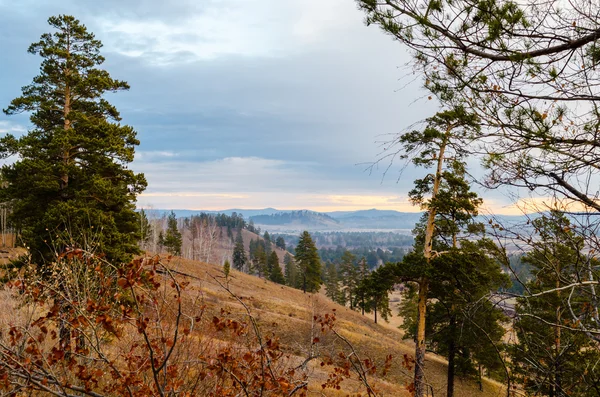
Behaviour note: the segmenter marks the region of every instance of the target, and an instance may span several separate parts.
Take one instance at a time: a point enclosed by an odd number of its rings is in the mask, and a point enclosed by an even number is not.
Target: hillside
[[[292,229],[297,228],[315,230],[328,230],[335,229],[340,227],[340,222],[326,214],[304,210],[299,211],[285,212],[267,215],[259,215],[251,216],[250,219],[255,224],[271,229],[279,227],[291,228]]]
[[[402,367],[401,363],[405,354],[412,356],[414,348],[411,342],[402,340],[402,333],[390,324],[374,324],[372,318],[333,303],[323,295],[304,294],[300,291],[236,271],[232,271],[229,287],[233,293],[243,300],[258,320],[263,333],[274,333],[279,337],[285,351],[300,359],[305,356],[310,348],[311,330],[314,326],[312,319],[315,315],[335,312],[337,317],[336,330],[353,344],[358,354],[364,358],[368,357],[381,362],[387,354],[392,354],[394,358],[389,373],[383,378],[373,378],[372,383],[386,396],[408,396],[404,386],[412,378],[412,372]],[[223,309],[237,316],[244,316],[241,305],[224,290],[216,281],[214,277],[222,276],[221,267],[200,262],[176,258],[169,265],[180,272],[190,276],[181,276],[191,283],[192,290],[201,291],[205,303],[216,312]],[[444,394],[446,365],[443,359],[430,353],[426,360],[427,379],[433,386],[434,395],[439,396]],[[458,380],[456,392],[456,396],[496,396],[503,395],[501,388],[496,382],[484,380],[483,392],[479,391],[475,382]],[[310,368],[311,389],[320,392],[322,383],[327,373],[317,364],[316,360]],[[341,392],[326,391],[325,395],[337,396],[356,392],[358,385],[353,381],[345,381]],[[391,323],[398,324],[399,319],[395,318]],[[330,346],[322,346],[324,352]]]
[[[224,214],[229,216],[234,213],[241,215],[247,220],[252,220],[257,227],[270,232],[286,233],[297,233],[305,230],[312,231],[348,231],[361,230],[370,231],[374,230],[379,231],[387,230],[409,234],[421,217],[422,212],[403,212],[392,210],[380,210],[376,209],[349,211],[318,212],[307,210],[280,210],[271,208],[263,209],[231,209],[219,211],[208,211],[177,209],[173,211],[178,217],[187,217],[201,213],[210,214]],[[500,215],[494,217],[496,222],[508,225],[525,224],[528,218],[524,216],[516,216]],[[172,210],[159,209],[154,211],[160,214],[167,214]],[[478,220],[487,224],[488,217],[479,215]],[[534,218],[539,215],[533,214],[529,217]]]

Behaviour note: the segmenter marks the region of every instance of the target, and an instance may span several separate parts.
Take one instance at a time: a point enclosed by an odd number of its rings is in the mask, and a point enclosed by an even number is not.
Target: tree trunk
[[[69,119],[69,115],[71,111],[71,90],[68,79],[71,73],[67,66],[64,73],[66,78],[65,81],[63,115],[63,127],[66,133],[72,128],[71,123]],[[68,186],[69,180],[69,176],[66,170],[70,161],[70,154],[69,141],[67,138],[65,145],[62,149],[61,158],[63,165],[65,168],[59,178],[59,186],[63,196],[66,196],[64,191]],[[67,65],[70,58],[70,43],[68,43],[66,48],[67,52],[66,59],[67,57]],[[71,38],[67,38],[68,41]]]
[[[556,309],[556,325],[554,330],[555,334],[555,344],[554,367],[554,395],[558,397],[563,395],[562,390],[561,367],[560,361],[561,359],[560,355],[561,345],[561,330],[560,325],[562,321],[561,317],[561,307],[559,303]],[[560,279],[561,278],[557,277],[556,284],[556,288],[560,288]],[[561,292],[557,290],[558,301],[560,302]],[[558,265],[558,274],[560,274],[560,265]]]
[[[455,342],[455,338],[456,324],[454,316],[451,316],[449,325],[450,331],[450,336],[448,342],[448,359],[447,382],[447,397],[453,397],[454,393],[455,364],[456,347]]]
[[[415,392],[414,397],[424,397],[425,393],[424,374],[424,364],[426,347],[425,342],[426,308],[429,280],[424,275],[419,282],[419,294],[417,324],[417,333],[415,357],[415,373],[414,380]],[[426,224],[423,255],[426,261],[428,267],[433,257],[432,247],[436,213],[435,208],[430,207]],[[431,202],[436,196],[440,187],[442,176],[445,150],[452,128],[448,126],[444,140],[441,144],[437,158],[437,166],[432,189]]]
[[[425,343],[426,305],[428,290],[428,278],[423,277],[419,284],[419,295],[417,319],[417,336],[416,341],[415,364],[414,382],[415,392],[414,396],[422,397],[425,395],[424,368],[426,347]]]
[[[378,299],[375,299],[374,304],[374,323],[377,324],[377,313]]]

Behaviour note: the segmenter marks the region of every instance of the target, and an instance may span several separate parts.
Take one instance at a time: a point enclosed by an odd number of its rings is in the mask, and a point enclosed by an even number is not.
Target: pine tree
[[[285,273],[285,277],[286,285],[297,288],[298,287],[297,282],[298,277],[297,276],[298,273],[297,266],[292,256],[287,252],[284,257]]]
[[[275,243],[277,247],[283,250],[287,249],[286,248],[286,246],[284,238],[282,236],[278,236]]]
[[[269,233],[266,231],[265,231],[263,239],[264,250],[267,257],[271,254],[271,241]]]
[[[403,146],[404,154],[400,157],[411,160],[416,165],[436,169],[424,177],[415,181],[415,188],[408,193],[411,201],[426,211],[419,248],[421,261],[418,278],[412,280],[419,285],[414,379],[415,397],[423,397],[425,393],[425,385],[426,317],[427,304],[429,297],[429,286],[431,279],[428,273],[434,259],[443,251],[435,247],[435,231],[441,227],[457,227],[475,213],[480,202],[472,192],[468,192],[458,200],[454,200],[449,197],[456,193],[452,188],[457,180],[453,174],[461,171],[464,176],[464,159],[469,142],[480,134],[478,119],[463,107],[457,106],[440,112],[428,119],[424,129],[407,132],[398,138],[397,143]],[[453,222],[447,223],[441,213],[453,217]],[[463,193],[464,184],[459,183],[456,187]],[[443,192],[444,183],[448,185],[447,194]]]
[[[586,240],[574,232],[574,227],[565,215],[557,211],[552,211],[531,222],[536,234],[533,240],[531,250],[524,255],[523,262],[531,267],[532,278],[525,286],[528,292],[525,297],[519,298],[516,308],[517,316],[514,327],[517,332],[518,344],[512,348],[513,370],[523,385],[527,393],[557,397],[598,395],[597,388],[589,389],[590,385],[600,385],[600,373],[596,370],[591,370],[600,360],[600,355],[597,342],[592,341],[571,319],[571,311],[578,314],[580,322],[585,323],[590,315],[593,297],[586,291],[565,287],[577,283],[580,274],[585,276],[584,268],[595,269],[600,268],[598,260],[586,256]],[[526,296],[540,294],[534,297]]]
[[[20,138],[9,134],[0,139],[0,153],[4,158],[18,154],[19,160],[2,168],[2,177],[6,184],[0,191],[1,201],[12,201],[11,221],[20,232],[20,236],[35,262],[43,263],[49,261],[66,247],[77,246],[102,252],[109,260],[126,261],[139,251],[139,219],[135,211],[136,196],[146,188],[145,177],[128,169],[127,164],[133,161],[135,148],[139,142],[132,127],[119,124],[120,116],[116,108],[103,98],[104,93],[129,89],[128,83],[111,78],[108,72],[98,68],[105,60],[100,54],[102,44],[73,16],[60,15],[47,20],[55,32],[42,35],[40,41],[31,45],[27,51],[42,57],[41,72],[4,111],[8,115],[30,112],[33,129]]]
[[[357,268],[355,264],[356,258],[350,251],[346,250],[342,253],[341,262],[339,266],[340,272],[339,270],[342,287],[342,292],[344,295],[344,301],[349,302],[351,309],[354,309],[356,298],[356,291],[358,287],[358,281],[357,279],[358,275]]]
[[[148,246],[153,235],[153,231],[152,226],[149,221],[146,213],[144,209],[141,209],[138,214],[139,218],[140,230],[140,246],[143,251],[149,248]]]
[[[256,274],[260,277],[268,277],[269,273],[267,267],[268,265],[267,260],[267,256],[265,252],[265,246],[263,241],[259,240],[257,243],[253,261],[252,262],[253,267],[252,272]]]
[[[343,295],[340,290],[340,285],[338,278],[338,273],[335,264],[329,262],[326,267],[325,277],[325,281],[326,295],[327,296],[336,303],[345,304],[345,302],[343,299]]]
[[[279,284],[285,284],[285,279],[280,266],[278,257],[276,252],[272,251],[268,259],[269,263],[268,265],[269,269],[269,278],[270,280]]]
[[[502,318],[501,313],[485,300],[490,291],[496,290],[509,280],[502,275],[497,257],[499,250],[491,241],[483,236],[484,226],[475,220],[481,200],[471,189],[466,180],[464,164],[458,156],[449,159],[446,170],[439,169],[437,177],[432,180],[429,176],[416,182],[416,187],[409,193],[412,199],[429,209],[415,229],[415,250],[403,258],[402,262],[396,265],[396,273],[401,279],[419,282],[418,311],[415,321],[406,321],[404,327],[409,334],[413,332],[419,342],[427,333],[427,342],[440,353],[448,356],[447,397],[453,397],[455,372],[458,366],[465,375],[474,370],[475,356],[471,353],[474,346],[482,349],[486,342],[499,344],[504,332],[499,322]],[[432,182],[437,184],[434,197],[426,199],[432,188]],[[428,311],[432,319],[426,323],[421,315]],[[482,333],[486,335],[485,340],[475,336]],[[474,311],[473,306],[480,310]]]
[[[321,261],[316,247],[310,235],[306,230],[301,235],[296,250],[296,254],[295,258],[300,272],[301,285],[304,292],[317,292],[319,289],[322,282],[321,277]]]
[[[391,311],[389,305],[389,294],[393,287],[395,281],[392,270],[385,266],[383,266],[368,274],[366,278],[362,280],[358,288],[361,296],[364,292],[365,301],[364,305],[368,312],[374,312],[374,322],[378,323],[378,315],[386,321],[388,321],[391,314]]]
[[[164,240],[163,245],[169,253],[177,256],[181,255],[182,240],[182,236],[178,229],[177,219],[175,214],[172,210],[167,219],[167,227],[166,231],[164,235]]]
[[[225,260],[223,267],[223,271],[226,279],[228,279],[229,275],[230,275],[231,265],[229,261],[230,260]]]
[[[355,302],[354,306],[360,308],[363,316],[366,312],[370,312],[371,308],[371,304],[369,302],[367,279],[370,273],[367,263],[366,259],[364,256],[360,261],[357,269],[356,278]]]
[[[242,271],[247,261],[242,234],[241,235],[241,230],[238,230],[237,237],[236,235],[236,240],[233,252],[233,265],[236,270]]]

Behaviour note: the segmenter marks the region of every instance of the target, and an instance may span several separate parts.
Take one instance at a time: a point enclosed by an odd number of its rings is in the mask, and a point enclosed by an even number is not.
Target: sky
[[[396,162],[385,175],[386,161],[369,171],[368,166],[379,159],[385,142],[414,123],[434,114],[436,107],[421,88],[421,78],[412,72],[408,50],[375,27],[364,26],[364,17],[352,0],[43,0],[0,0],[0,107],[4,108],[39,71],[40,58],[27,53],[27,47],[50,29],[46,21],[50,15],[73,14],[103,42],[104,67],[115,78],[129,82],[131,90],[106,96],[120,111],[124,123],[134,126],[141,142],[131,168],[146,175],[149,188],[138,198],[139,207],[209,210],[248,208],[309,209],[319,211],[351,210],[372,208],[417,211],[406,198],[415,178],[422,177],[425,170],[409,168],[402,171],[402,162]],[[489,209],[497,213],[515,213],[511,200],[500,191],[481,192]],[[30,126],[27,116],[0,116],[0,133],[23,134]]]

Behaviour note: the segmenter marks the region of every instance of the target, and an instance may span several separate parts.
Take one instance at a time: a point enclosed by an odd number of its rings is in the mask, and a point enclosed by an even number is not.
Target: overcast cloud
[[[420,83],[405,65],[411,59],[405,49],[374,27],[365,27],[353,0],[106,0],[28,0],[12,1],[0,0],[0,70],[0,106],[5,107],[38,72],[40,59],[26,53],[27,46],[50,28],[46,23],[48,16],[63,13],[75,15],[104,43],[105,67],[116,78],[128,81],[132,90],[107,97],[120,109],[124,122],[135,127],[142,143],[132,168],[145,173],[150,185],[138,204],[158,208],[216,209],[266,207],[325,210],[369,208],[416,210],[407,203],[406,193],[419,173],[409,168],[398,180],[399,166],[382,179],[382,169],[369,174],[361,164],[375,161],[380,149],[376,142],[433,113],[436,107],[425,99]],[[26,116],[11,117],[0,116],[0,133],[23,133],[30,124]],[[494,206],[502,206],[505,200],[495,196]]]

